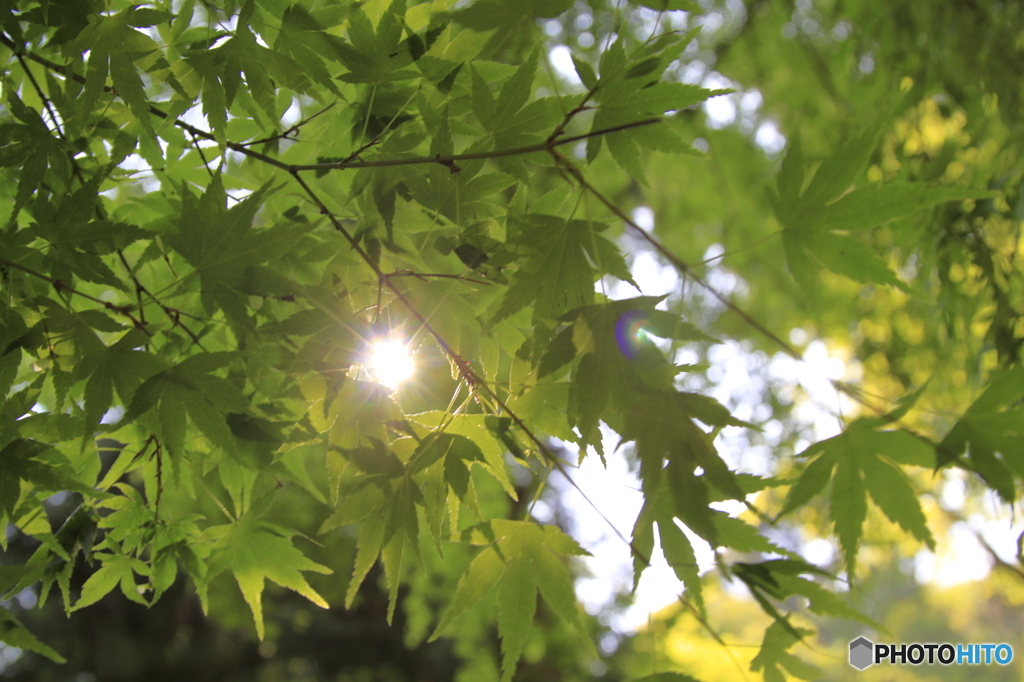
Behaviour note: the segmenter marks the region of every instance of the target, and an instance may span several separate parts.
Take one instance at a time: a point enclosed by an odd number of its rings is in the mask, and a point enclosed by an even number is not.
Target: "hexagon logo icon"
[[[851,641],[849,647],[849,664],[862,671],[873,663],[873,643],[862,636],[855,640]]]

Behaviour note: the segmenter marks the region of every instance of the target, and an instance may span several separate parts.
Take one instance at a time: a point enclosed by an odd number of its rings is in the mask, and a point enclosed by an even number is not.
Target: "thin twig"
[[[454,274],[432,273],[420,273],[409,270],[398,270],[384,275],[385,278],[400,277],[415,277],[420,279],[433,278],[444,278],[460,280],[489,286],[494,283],[489,281],[476,279]]]
[[[200,146],[196,135],[193,131],[189,131],[194,147],[199,155],[209,175],[213,177],[214,174],[210,167],[207,159],[202,148]]]
[[[789,344],[772,332],[737,305],[726,295],[720,292],[678,257],[665,247],[646,230],[639,225],[585,179],[577,167],[562,155],[552,152],[558,164],[570,174],[582,188],[586,189],[613,213],[651,245],[683,275],[693,280],[729,309],[741,317],[744,321],[776,344],[787,354],[797,360],[803,360],[803,356]]]
[[[549,140],[542,143],[503,150],[449,155],[441,155],[414,157],[402,159],[391,159],[364,161],[345,161],[333,163],[307,164],[287,166],[287,171],[317,171],[385,167],[436,163],[448,166],[462,161],[485,160],[549,151],[556,147],[587,139],[661,122],[662,118],[650,118],[557,140]]]
[[[101,305],[108,310],[126,317],[132,321],[133,325],[148,336],[153,337],[143,323],[130,313],[132,306],[125,305],[116,305],[85,293],[65,283],[61,280],[48,276],[33,269],[0,256],[0,264],[23,272],[50,283],[58,293],[65,291]]]
[[[287,129],[281,133],[268,137],[250,141],[240,144],[244,146],[250,146],[267,143],[282,139],[294,140],[301,127],[307,124],[322,114],[334,107],[336,103],[332,102],[318,111]]]
[[[159,440],[155,440],[156,445],[151,458],[155,459],[156,465],[157,487],[154,503],[154,518],[155,522],[159,523],[159,519],[160,505],[163,493],[163,466],[162,447]]]
[[[587,104],[597,91],[599,86],[596,84],[590,88],[576,107],[566,113],[562,120],[547,139],[547,143],[552,143],[562,134],[569,123],[576,115],[587,109]]]
[[[20,54],[15,54],[18,61],[33,87],[40,98],[52,121],[58,136],[65,140],[66,138],[60,124],[49,98],[46,95],[25,62],[24,56]]]
[[[165,304],[160,300],[142,284],[129,264],[122,250],[118,249],[117,254],[121,262],[127,271],[135,286],[139,299],[140,318],[144,321],[144,310],[141,295],[145,294],[159,306],[172,323],[172,328],[179,327],[189,336],[193,343],[202,349],[207,351],[195,333],[179,320],[182,315],[196,319],[200,319]]]

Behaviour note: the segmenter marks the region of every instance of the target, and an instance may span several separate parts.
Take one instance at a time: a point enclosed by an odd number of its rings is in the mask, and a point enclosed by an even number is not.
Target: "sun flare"
[[[414,373],[415,365],[412,357],[407,347],[403,343],[391,340],[374,342],[372,349],[372,354],[369,367],[374,377],[377,382],[390,388],[395,389],[404,381],[410,378]]]

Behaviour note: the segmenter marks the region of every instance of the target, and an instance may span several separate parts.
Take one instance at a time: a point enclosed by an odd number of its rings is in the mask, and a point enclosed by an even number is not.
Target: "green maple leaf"
[[[142,549],[150,539],[155,520],[153,511],[149,509],[139,492],[127,484],[119,483],[115,487],[121,494],[104,501],[97,506],[111,511],[99,521],[98,527],[106,531],[106,541],[120,547],[123,552],[131,554]]]
[[[797,242],[795,249],[803,251],[801,256],[818,268],[824,268],[859,282],[890,285],[905,291],[909,291],[908,287],[901,281],[882,259],[877,256],[869,245],[854,237],[829,231],[807,231],[784,233],[783,237],[788,253],[794,250],[793,241]]]
[[[616,257],[614,247],[608,248],[601,243],[608,241],[598,233],[605,228],[602,224],[579,220],[570,220],[544,215],[530,215],[522,217],[510,242],[521,245],[529,252],[513,279],[492,320],[497,322],[532,304],[535,319],[554,319],[566,312],[590,304],[593,300],[593,284],[596,274],[588,259],[595,261],[604,273],[627,276],[628,270],[620,254]]]
[[[268,183],[230,208],[226,208],[226,196],[219,173],[211,181],[205,193],[197,201],[188,188],[182,187],[182,204],[177,233],[168,234],[163,238],[194,267],[199,276],[202,302],[207,311],[213,313],[219,306],[232,321],[246,329],[253,329],[253,324],[247,312],[242,295],[291,294],[291,285],[263,264],[279,258],[296,246],[297,239],[312,226],[293,223],[253,230],[252,224],[265,196],[272,192]]]
[[[401,46],[404,29],[404,18],[406,11],[406,0],[393,0],[387,10],[382,14],[375,30],[364,10],[357,5],[348,12],[348,43],[337,41],[332,44],[339,59],[350,71],[339,79],[351,83],[379,84],[414,79],[421,76],[419,70],[406,68],[412,63],[416,46]]]
[[[995,197],[998,193],[954,186],[932,186],[921,183],[888,183],[883,185],[871,185],[857,188],[825,207],[815,218],[816,223],[831,230],[861,230],[871,228],[947,202]]]
[[[281,19],[281,26],[274,46],[276,50],[287,53],[305,72],[315,82],[337,96],[341,96],[334,79],[324,63],[324,59],[340,60],[337,37],[329,34],[324,30],[331,27],[322,25],[307,9],[295,3],[286,9]]]
[[[995,373],[987,388],[971,405],[937,446],[937,466],[941,467],[965,456],[968,464],[1007,502],[1013,502],[1018,494],[1013,479],[1024,480],[1024,410],[1021,406],[1021,400],[1024,395],[1024,368],[1013,368]]]
[[[667,485],[662,484],[659,489],[648,494],[635,523],[631,543],[633,558],[633,592],[637,589],[642,572],[650,565],[654,546],[654,525],[656,525],[663,555],[679,580],[683,582],[688,594],[701,614],[705,613],[703,591],[695,553],[690,541],[675,522],[676,514],[673,501]]]
[[[461,413],[455,416],[443,411],[432,411],[408,416],[413,424],[431,429],[439,429],[443,427],[443,433],[453,437],[464,437],[476,446],[476,450],[461,441],[448,441],[445,437],[438,440],[439,444],[451,442],[453,446],[445,460],[447,473],[449,464],[454,475],[448,480],[453,490],[462,498],[468,488],[468,467],[465,473],[461,470],[470,464],[482,467],[499,482],[506,493],[514,500],[518,499],[516,490],[509,476],[505,456],[505,447],[488,426],[488,419],[485,415]],[[477,452],[481,454],[477,460]]]
[[[868,127],[859,133],[850,137],[831,155],[824,159],[811,179],[801,197],[802,201],[800,207],[808,211],[817,209],[841,196],[857,179],[866,167],[884,128],[881,121],[878,125]]]
[[[54,582],[58,583],[61,589],[66,613],[70,614],[70,578],[80,553],[90,560],[97,527],[97,517],[95,512],[83,503],[74,510],[54,534],[33,532],[34,536],[43,542],[15,578],[16,582],[11,588],[9,583],[3,583],[1,589],[7,592],[8,596],[16,594],[25,588],[42,581],[39,597],[41,604],[45,603]],[[98,497],[107,497],[104,493]]]
[[[400,571],[406,544],[412,547],[419,559],[419,520],[416,507],[425,505],[423,493],[415,481],[406,475],[387,484],[376,498],[370,512],[362,520],[357,545],[357,553],[352,575],[346,595],[346,608],[351,606],[366,575],[380,556],[384,565],[389,591],[389,604],[387,619],[390,625],[397,603]]]
[[[160,48],[152,38],[137,29],[168,22],[174,17],[170,13],[132,6],[110,16],[90,15],[90,27],[82,32],[74,43],[81,52],[89,51],[84,90],[76,105],[81,113],[90,114],[99,98],[103,96],[108,74],[117,93],[125,102],[134,117],[148,134],[142,138],[141,152],[155,167],[163,162],[163,154],[157,142],[149,101],[146,96],[142,79],[136,68],[136,61],[160,52]]]
[[[795,140],[784,161],[777,179],[778,193],[769,190],[769,197],[779,221],[783,224],[783,241],[791,274],[804,291],[812,292],[816,289],[818,271],[824,268],[859,282],[892,285],[907,292],[907,287],[873,251],[869,245],[845,232],[872,228],[948,201],[995,196],[990,192],[954,187],[928,186],[921,183],[896,183],[858,187],[848,191],[863,171],[877,142],[882,126],[867,129],[845,143],[823,162],[804,189],[804,164],[799,139]]]
[[[119,585],[123,594],[131,600],[144,605],[149,605],[141,595],[135,581],[135,574],[148,575],[150,570],[144,562],[136,558],[122,554],[97,553],[93,555],[103,564],[83,585],[81,595],[72,610],[78,610],[96,603]]]
[[[458,618],[485,599],[500,581],[507,563],[494,548],[486,548],[475,557],[459,581],[452,599],[443,613],[430,639],[432,641],[443,635]]]
[[[535,75],[536,75],[539,52],[535,49],[514,74],[505,83],[499,95],[493,104],[493,117],[483,124],[491,130],[499,130],[506,126],[514,120],[529,100]]]
[[[539,54],[535,51],[509,76],[495,75],[492,68],[484,69],[485,63],[473,65],[471,71],[471,102],[473,112],[483,129],[491,134],[479,143],[479,151],[508,149],[540,143],[566,110],[577,105],[574,97],[547,97],[530,100]],[[525,159],[540,163],[548,163],[550,158],[546,153],[498,158],[498,165],[521,181],[527,181],[531,175]],[[503,84],[496,98],[482,72],[491,73],[490,78],[498,80]]]
[[[687,418],[694,416],[714,426],[737,425],[743,424],[731,419],[724,407],[707,398],[675,392],[673,386],[674,367],[667,362],[652,340],[652,336],[682,340],[705,340],[709,338],[677,315],[654,309],[661,297],[638,297],[578,309],[564,316],[563,320],[574,319],[573,324],[555,336],[541,357],[541,375],[554,371],[577,354],[581,356],[572,374],[567,411],[569,422],[579,428],[584,440],[599,447],[598,420],[603,419],[624,435],[623,415],[634,414],[641,421],[646,418],[635,409],[636,400],[642,395],[645,402],[657,402],[661,397],[668,401],[654,412],[651,418],[674,429],[672,419],[658,417],[666,410],[681,410]],[[612,396],[632,395],[632,401],[618,400],[610,403]],[[645,430],[639,426],[634,433]]]
[[[0,461],[4,462],[0,470],[0,510],[7,518],[12,516],[20,496],[21,481],[30,482],[38,492],[72,491],[95,497],[103,495],[90,486],[79,480],[62,454],[50,445],[29,439],[17,438],[6,444],[0,451]]]
[[[444,633],[453,622],[483,599],[497,586],[499,591],[499,633],[502,639],[502,680],[506,682],[511,679],[532,625],[538,592],[555,613],[584,634],[570,575],[562,557],[588,554],[573,540],[553,526],[539,526],[533,523],[496,519],[467,533],[481,542],[493,543],[476,556],[460,580],[455,593],[431,637],[431,641]]]
[[[852,423],[839,435],[815,444],[800,454],[801,458],[815,456],[790,491],[784,504],[782,514],[786,514],[803,505],[832,482],[830,501],[831,514],[837,535],[846,557],[848,575],[852,581],[855,572],[857,551],[867,510],[867,493],[890,520],[930,547],[934,547],[934,540],[928,528],[920,502],[910,483],[896,464],[931,465],[935,462],[934,447],[904,431],[880,431],[876,429],[889,423],[886,418],[863,418]]]
[[[157,409],[162,443],[174,458],[183,453],[188,418],[217,446],[229,454],[237,456],[241,454],[228,420],[229,415],[244,412],[249,403],[232,383],[211,373],[235,359],[235,353],[222,352],[197,354],[170,368],[153,375],[139,386],[120,423],[128,424],[153,409]]]
[[[811,630],[804,628],[787,628],[780,620],[772,623],[766,631],[760,650],[751,663],[751,670],[755,672],[763,671],[765,682],[784,682],[787,678],[786,673],[801,680],[817,680],[822,678],[823,672],[817,667],[798,658],[788,650],[803,638],[815,633]]]
[[[251,0],[243,8],[234,34],[221,34],[212,36],[211,41],[182,55],[185,70],[181,74],[182,87],[194,94],[201,92],[203,110],[219,143],[223,145],[226,140],[227,112],[238,97],[255,117],[263,116],[263,126],[271,129],[277,126],[279,114],[276,101],[277,88],[284,86],[298,93],[313,95],[315,91],[305,68],[285,53],[260,45],[248,22],[256,9]],[[296,46],[295,34],[301,30],[293,21],[302,26],[302,19],[293,12],[288,15],[289,23],[281,37],[281,49],[298,53],[300,60],[312,67],[312,77],[321,82],[325,75],[322,65],[310,60],[308,51]],[[214,49],[208,49],[209,45],[225,35],[232,36]],[[330,43],[336,49],[340,39]]]
[[[799,559],[777,559],[754,564],[738,562],[731,567],[733,575],[743,582],[764,611],[774,619],[774,624],[796,640],[802,640],[809,632],[795,627],[790,623],[789,615],[780,613],[775,604],[780,603],[795,595],[799,595],[809,599],[811,610],[819,614],[824,613],[859,620],[875,627],[881,627],[848,605],[838,597],[824,589],[812,580],[802,577],[802,574],[816,575],[831,578],[829,574]]]
[[[744,582],[755,598],[775,620],[795,636],[798,631],[790,625],[788,617],[781,615],[775,608],[771,601],[782,602],[794,595],[806,597],[809,602],[808,608],[816,614],[840,617],[859,621],[882,630],[880,625],[850,606],[843,598],[827,590],[809,576],[818,576],[829,579],[835,579],[828,573],[794,556],[790,558],[768,560],[756,564],[736,563],[733,567],[734,574]]]
[[[774,544],[761,534],[758,528],[745,522],[739,518],[734,517],[725,512],[716,511],[712,517],[720,546],[731,548],[739,552],[759,552],[765,554],[776,554],[793,558],[798,558],[798,556]]]
[[[57,663],[66,663],[66,659],[53,649],[40,641],[18,621],[14,615],[6,608],[0,608],[0,641],[11,647],[33,652],[44,656]]]
[[[498,628],[501,639],[503,681],[510,680],[529,634],[536,608],[537,579],[534,573],[533,560],[523,556],[511,556],[507,563],[499,585],[498,604]]]
[[[162,363],[157,357],[137,349],[144,345],[146,337],[140,330],[131,329],[115,342],[96,351],[96,359],[86,359],[81,365],[84,374],[91,368],[84,393],[84,415],[86,423],[96,427],[113,402],[115,386],[123,402],[127,405],[142,379],[150,377],[162,368]],[[83,434],[83,444],[92,436],[92,432]]]
[[[601,55],[600,78],[592,88],[594,97],[599,103],[592,125],[591,131],[605,130],[661,115],[669,111],[686,109],[712,97],[730,93],[729,89],[709,90],[692,84],[656,82],[661,73],[682,51],[695,35],[691,33],[667,37],[651,44],[631,58],[627,57],[621,40],[614,43]],[[596,159],[603,145],[607,145],[613,157],[622,168],[646,185],[646,179],[638,144],[657,150],[675,153],[696,153],[672,130],[663,125],[641,127],[589,138],[587,142],[587,159],[591,162]],[[577,72],[582,68],[586,81],[592,79],[588,67],[577,61]]]
[[[267,579],[302,595],[318,606],[328,609],[328,604],[307,582],[301,573],[307,570],[330,575],[332,570],[309,559],[293,545],[280,527],[260,520],[251,511],[229,524],[209,528],[204,535],[215,540],[212,549],[207,580],[200,586],[200,593],[204,600],[209,579],[226,570],[232,572],[253,614],[258,637],[261,641],[265,635],[261,596]]]
[[[10,167],[19,169],[19,179],[10,216],[11,224],[16,219],[20,211],[29,201],[32,195],[40,186],[48,169],[66,182],[72,173],[65,146],[51,132],[36,110],[25,105],[13,88],[5,89],[5,98],[12,115],[22,123],[6,122],[0,126],[0,167]],[[5,256],[14,255],[5,249]]]
[[[662,391],[633,402],[623,410],[624,422],[618,429],[624,440],[634,440],[641,463],[640,474],[645,491],[658,489],[664,476],[669,479],[677,515],[688,527],[713,545],[718,545],[718,534],[709,505],[712,487],[731,499],[744,499],[745,495],[734,474],[716,452],[710,435],[693,423],[693,413],[688,407],[693,395]],[[697,466],[704,470],[701,476],[694,475]],[[731,419],[725,409],[718,405],[731,422],[742,423]]]

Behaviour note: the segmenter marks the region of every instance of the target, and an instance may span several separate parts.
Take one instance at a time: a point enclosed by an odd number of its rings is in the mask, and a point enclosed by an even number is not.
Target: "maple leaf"
[[[148,575],[149,571],[148,566],[139,559],[122,554],[102,553],[98,552],[94,555],[101,563],[101,567],[91,575],[82,587],[81,595],[72,610],[78,610],[94,604],[113,590],[115,586],[120,586],[122,593],[131,600],[144,605],[149,605],[141,595],[135,580],[135,574]]]
[[[604,272],[618,271],[621,275],[628,271],[620,257],[610,258],[614,249],[598,251],[596,244],[607,240],[598,233],[605,228],[602,224],[587,221],[563,219],[545,215],[525,215],[516,226],[516,235],[510,240],[521,245],[530,252],[515,275],[493,318],[495,323],[532,304],[535,319],[554,319],[566,312],[592,303],[595,271],[587,259],[588,255],[598,262]],[[608,257],[610,262],[601,263],[597,253]]]
[[[784,682],[787,678],[783,671],[799,679],[808,680],[816,680],[821,678],[823,673],[819,668],[800,659],[788,651],[803,638],[813,634],[813,631],[805,628],[788,629],[780,621],[775,621],[766,631],[759,651],[751,663],[751,671],[763,671],[765,682]]]
[[[600,62],[600,78],[589,87],[599,105],[591,126],[592,131],[607,130],[672,111],[685,109],[713,97],[730,93],[729,89],[710,90],[692,84],[657,82],[657,77],[682,51],[693,38],[694,33],[666,37],[652,43],[632,57],[627,57],[621,40],[615,42],[602,54]],[[645,185],[647,181],[638,144],[661,151],[698,154],[672,130],[660,125],[656,132],[648,126],[615,132],[608,135],[590,137],[587,141],[587,159],[592,162],[596,159],[603,145],[607,144],[615,162]],[[594,79],[591,66],[576,61],[576,67],[585,83]],[[654,76],[654,84],[648,76]]]
[[[66,659],[53,649],[37,639],[33,634],[22,625],[8,609],[5,607],[0,609],[0,641],[10,647],[33,652],[44,656],[57,663],[66,663]]]
[[[817,285],[817,271],[823,268],[857,281],[890,285],[908,291],[907,287],[869,245],[845,232],[868,229],[948,201],[994,197],[992,192],[959,187],[928,186],[921,183],[896,183],[858,187],[848,191],[865,167],[882,129],[880,125],[865,130],[842,145],[822,163],[804,190],[804,163],[799,139],[790,149],[777,178],[778,193],[768,190],[769,199],[783,227],[783,241],[790,272],[802,289],[812,294]]]
[[[135,392],[121,422],[129,422],[157,408],[161,441],[173,457],[179,457],[184,450],[188,417],[217,446],[232,454],[240,454],[228,420],[228,415],[243,412],[248,406],[248,402],[231,382],[210,373],[235,359],[235,353],[204,353],[192,356],[170,368],[155,374],[142,383]]]
[[[94,496],[102,496],[103,494],[80,482],[62,454],[50,445],[29,439],[18,438],[7,443],[0,451],[0,459],[4,464],[0,469],[0,510],[7,518],[13,514],[21,493],[21,481],[31,483],[37,491],[44,492],[75,491]]]
[[[452,600],[442,616],[430,639],[435,639],[446,631],[453,622],[497,587],[499,592],[499,633],[502,639],[502,681],[510,680],[530,630],[539,593],[557,615],[582,632],[582,627],[570,577],[563,560],[565,556],[588,555],[577,543],[553,526],[540,526],[533,523],[495,519],[489,523],[464,532],[464,536],[489,546],[476,556],[459,582]]]
[[[633,592],[637,589],[642,572],[651,564],[655,542],[654,526],[656,525],[662,552],[666,561],[673,570],[679,580],[683,582],[687,591],[698,611],[703,615],[705,611],[703,588],[695,552],[689,539],[675,522],[676,513],[667,486],[663,485],[658,491],[648,495],[634,525],[631,543],[633,558]]]
[[[1024,368],[1012,368],[995,373],[988,387],[970,406],[937,446],[937,467],[942,467],[965,455],[969,465],[1007,502],[1012,502],[1018,497],[1014,479],[1024,480],[1024,410],[1021,406],[1021,400],[1024,395]]]
[[[225,570],[232,572],[253,614],[258,637],[262,641],[265,633],[262,606],[262,594],[266,579],[297,592],[322,608],[328,608],[328,604],[306,581],[301,572],[308,571],[330,574],[332,570],[311,560],[295,548],[284,531],[279,526],[262,521],[251,511],[229,524],[209,527],[204,535],[213,541],[207,578],[199,587],[201,597],[206,604],[206,591],[209,580]]]
[[[780,516],[803,505],[832,482],[830,502],[831,516],[846,558],[848,577],[852,580],[855,573],[857,551],[867,510],[867,493],[887,517],[913,536],[930,547],[934,547],[934,540],[928,528],[920,502],[910,483],[897,464],[910,464],[918,466],[933,466],[935,461],[935,447],[908,432],[900,430],[886,431],[877,429],[890,423],[887,418],[862,418],[850,424],[842,434],[813,444],[798,456],[812,459],[788,494]]]
[[[177,233],[165,235],[167,242],[195,268],[200,280],[202,302],[210,314],[219,307],[234,322],[250,330],[254,326],[238,294],[291,294],[291,287],[262,264],[280,257],[296,245],[296,239],[311,227],[299,224],[284,224],[261,230],[253,230],[252,223],[264,197],[272,191],[268,183],[229,209],[224,206],[227,199],[220,175],[216,175],[198,202],[187,187],[182,187],[182,204]]]

